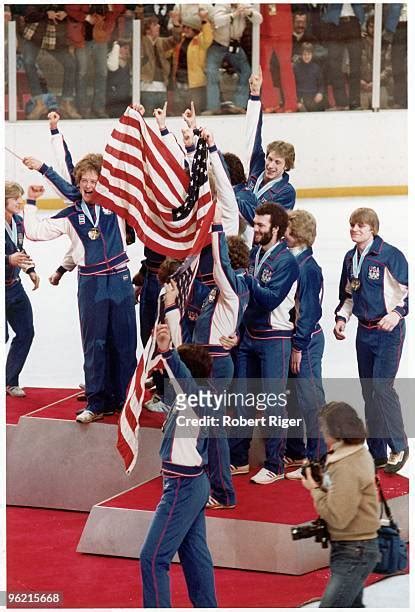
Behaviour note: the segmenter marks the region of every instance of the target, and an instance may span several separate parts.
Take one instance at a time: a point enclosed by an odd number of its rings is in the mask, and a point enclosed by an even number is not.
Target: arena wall
[[[313,197],[357,195],[382,195],[407,193],[408,172],[407,149],[407,111],[391,110],[375,113],[371,111],[281,114],[264,115],[263,138],[265,143],[275,139],[291,141],[296,147],[296,168],[291,173],[291,181],[297,188],[299,197]],[[31,155],[53,165],[53,158],[46,121],[6,123],[6,145],[21,156]],[[117,120],[61,121],[61,128],[76,161],[86,153],[103,151],[107,139]],[[211,129],[221,150],[234,152],[244,159],[244,116],[224,116],[203,118],[203,125]],[[6,152],[6,177],[20,182],[26,187],[32,182],[39,182],[39,178],[26,169],[15,157]],[[45,179],[46,195],[43,203],[45,207],[60,207],[60,203]],[[169,118],[168,128],[179,136],[183,123],[181,118]],[[149,119],[150,124],[154,126],[154,119]]]

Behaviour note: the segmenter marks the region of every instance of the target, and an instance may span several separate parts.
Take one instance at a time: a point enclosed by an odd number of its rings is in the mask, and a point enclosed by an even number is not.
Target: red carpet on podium
[[[77,389],[26,388],[26,398],[14,398],[7,395],[6,404],[6,424],[17,424],[21,416],[29,415],[38,418],[47,418],[69,420],[75,420],[76,411],[85,406],[87,402],[81,402],[77,400],[78,396],[83,394],[83,390]],[[143,408],[140,418],[140,426],[160,429],[165,419],[164,413],[155,413]],[[119,414],[114,414],[94,423],[98,424],[118,424]]]
[[[315,517],[315,512],[309,492],[297,481],[282,480],[273,485],[265,487],[251,483],[249,479],[257,470],[252,470],[250,474],[234,477],[233,481],[237,498],[237,505],[235,509],[229,510],[211,510],[206,512],[207,516],[261,522],[292,524],[297,524],[308,521]],[[162,481],[159,477],[123,493],[99,505],[107,507],[146,510],[154,510],[160,498],[162,490]],[[379,475],[386,498],[403,496],[409,492],[409,480],[398,475],[389,475],[382,472]]]

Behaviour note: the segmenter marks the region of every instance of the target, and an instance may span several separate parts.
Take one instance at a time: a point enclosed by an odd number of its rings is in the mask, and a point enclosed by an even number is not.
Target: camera
[[[306,525],[301,526],[297,527],[293,527],[291,530],[292,539],[297,540],[309,538],[314,537],[316,542],[321,544],[323,548],[327,548],[330,537],[327,527],[327,525],[325,521],[319,517],[317,519]]]
[[[228,52],[233,54],[235,53],[239,53],[240,45],[239,41],[235,39],[231,39],[228,48]]]
[[[311,460],[301,468],[301,472],[302,476],[306,478],[306,468],[310,467],[311,471],[311,475],[314,481],[321,486],[323,477],[322,472],[322,467],[320,462],[316,460]]]

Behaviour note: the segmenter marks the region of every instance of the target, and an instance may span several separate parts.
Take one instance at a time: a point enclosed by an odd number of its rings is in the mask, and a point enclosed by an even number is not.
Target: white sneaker
[[[302,469],[301,467],[297,469],[289,472],[286,472],[285,474],[285,478],[291,480],[302,480]]]
[[[26,397],[26,394],[24,390],[18,386],[7,386],[6,389],[6,393],[11,396],[14,397]]]
[[[162,402],[158,396],[153,396],[153,398],[144,404],[145,408],[146,408],[150,411],[160,413],[166,413],[169,411],[169,407],[163,402]]]
[[[82,411],[76,418],[76,421],[85,424],[90,423],[94,421],[103,419],[104,415],[103,413],[95,413],[88,409]]]
[[[232,476],[241,475],[249,473],[250,467],[248,463],[247,465],[239,466],[230,465],[230,469],[231,473]]]
[[[280,474],[279,475],[265,468],[261,468],[257,474],[250,479],[254,483],[263,485],[270,484],[276,481],[284,478],[284,473]]]

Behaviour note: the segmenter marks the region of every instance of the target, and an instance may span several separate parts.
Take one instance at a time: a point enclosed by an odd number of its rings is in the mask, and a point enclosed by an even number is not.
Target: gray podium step
[[[291,541],[291,527],[310,521],[315,518],[315,512],[310,503],[306,511],[299,512],[287,491],[295,491],[295,487],[302,487],[299,482],[280,481],[274,485],[263,487],[252,485],[252,504],[267,506],[266,496],[276,495],[277,487],[281,488],[280,504],[286,506],[283,510],[284,522],[277,519],[257,520],[253,517],[247,519],[253,512],[222,510],[207,512],[207,535],[214,566],[300,575],[328,565],[328,549],[324,549],[312,539]],[[154,491],[150,497],[144,492],[150,487],[154,490],[158,482],[154,480],[131,489],[118,496],[96,505],[92,509],[78,545],[77,552],[138,558],[140,551],[153,516],[153,512],[159,497]],[[408,540],[408,495],[404,494],[390,500],[391,508],[401,528],[403,537]],[[249,476],[237,476],[235,482],[237,495],[247,494],[237,490]],[[140,488],[145,502],[140,504]],[[241,505],[247,506],[247,500],[241,500]],[[301,517],[301,521],[296,521],[296,515]],[[287,518],[291,512],[292,521]]]
[[[7,504],[14,505],[40,507],[71,510],[88,511],[97,503],[122,491],[156,476],[160,471],[160,460],[158,454],[161,441],[161,429],[144,427],[140,431],[140,455],[146,459],[138,464],[130,475],[126,475],[123,462],[116,448],[117,434],[117,425],[100,422],[83,425],[71,420],[22,416],[17,425],[7,425]]]

